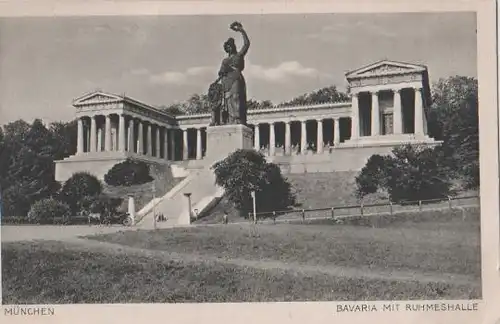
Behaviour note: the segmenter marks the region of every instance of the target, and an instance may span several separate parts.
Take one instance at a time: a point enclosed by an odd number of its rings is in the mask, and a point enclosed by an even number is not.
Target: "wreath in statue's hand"
[[[241,31],[243,28],[242,24],[239,22],[236,21],[234,22],[230,25],[230,29],[232,29],[234,31]]]

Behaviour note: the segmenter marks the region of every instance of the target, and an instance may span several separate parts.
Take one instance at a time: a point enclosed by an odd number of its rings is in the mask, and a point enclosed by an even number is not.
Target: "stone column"
[[[120,116],[119,114],[119,126],[118,135],[119,139],[118,148],[120,152],[125,152],[126,141],[125,137],[126,137],[125,118],[125,116],[121,114]]]
[[[147,137],[146,141],[147,141],[146,145],[147,149],[147,154],[148,156],[152,156],[152,124],[150,123],[148,123],[147,128]]]
[[[425,132],[424,127],[424,113],[423,106],[422,93],[422,89],[420,88],[415,88],[415,103],[414,107],[415,111],[414,118],[414,133],[417,135],[424,135]]]
[[[372,92],[372,101],[371,122],[371,134],[372,136],[376,136],[380,135],[380,128],[381,130],[380,123],[380,111],[379,104],[378,91],[374,91],[376,92]]]
[[[396,134],[402,134],[402,117],[401,96],[401,89],[397,89],[395,90],[394,91],[394,98],[393,127],[394,129],[393,133]]]
[[[171,160],[174,161],[175,161],[176,157],[176,150],[175,135],[175,131],[176,130],[172,129],[170,131],[170,150]]]
[[[161,157],[160,153],[161,149],[160,132],[160,128],[157,124],[156,129],[156,148],[155,157],[159,158]]]
[[[276,123],[272,122],[270,123],[269,124],[270,129],[269,146],[269,154],[270,156],[274,156],[275,154],[275,147],[276,143],[275,138],[275,124]]]
[[[104,134],[105,142],[105,146],[104,150],[107,152],[111,151],[111,122],[110,115],[106,115],[105,118],[105,136]]]
[[[302,120],[301,123],[301,154],[306,154],[307,146],[307,125],[305,120]]]
[[[77,133],[77,154],[82,154],[84,151],[84,143],[83,120],[80,118],[78,118],[77,123],[78,130]]]
[[[286,121],[285,124],[285,152],[284,150],[285,155],[290,155],[291,153],[291,123],[290,121]]]
[[[360,123],[359,120],[359,102],[358,93],[353,93],[352,96],[351,120],[351,139],[358,139],[360,135],[359,128]]]
[[[189,147],[188,144],[188,131],[187,129],[183,129],[183,160],[188,160],[189,157],[188,152]]]
[[[259,151],[260,149],[260,125],[257,123],[254,128],[254,147],[256,151]]]
[[[168,137],[169,130],[166,128],[164,128],[164,154],[163,158],[166,160],[168,160],[168,155],[169,150],[168,152],[169,145],[169,135]]]
[[[128,132],[128,152],[134,152],[134,119],[130,119],[129,121]]]
[[[202,158],[202,143],[201,128],[198,128],[197,131],[197,135],[196,158],[197,160],[201,160]]]
[[[97,137],[96,139],[97,134],[96,117],[97,116],[93,116],[91,117],[90,136],[90,152],[96,152],[97,150]]]
[[[98,127],[97,130],[97,152],[101,152],[102,150],[103,131],[102,127]]]
[[[137,153],[142,155],[143,153],[144,155],[144,135],[143,122],[141,121],[139,121],[138,128],[138,136],[137,149]]]
[[[334,146],[336,146],[340,144],[340,129],[339,118],[337,117],[338,118],[334,118]]]
[[[318,119],[317,122],[317,152],[318,154],[323,153],[323,140],[324,142],[323,135],[323,123],[322,119]]]

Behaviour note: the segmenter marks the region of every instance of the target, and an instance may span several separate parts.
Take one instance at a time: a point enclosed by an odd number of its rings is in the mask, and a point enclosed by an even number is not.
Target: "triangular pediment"
[[[117,95],[107,93],[100,91],[96,91],[91,93],[90,93],[80,97],[74,100],[73,103],[74,106],[85,105],[97,103],[106,103],[119,101],[123,100],[123,98]]]
[[[356,78],[371,77],[375,76],[396,74],[407,73],[420,73],[425,71],[426,67],[422,65],[413,64],[393,61],[386,60],[380,61],[346,73],[347,79]]]

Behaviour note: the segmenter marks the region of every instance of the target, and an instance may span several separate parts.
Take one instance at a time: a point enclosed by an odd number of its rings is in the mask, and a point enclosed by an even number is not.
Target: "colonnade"
[[[306,154],[308,150],[318,153],[323,153],[326,145],[336,146],[340,144],[341,140],[340,123],[341,117],[328,118],[308,119],[289,121],[273,121],[266,123],[256,123],[252,125],[254,129],[254,149],[259,150],[266,149],[268,154],[272,156],[276,155],[278,124],[284,124],[284,143],[282,142],[283,155],[302,154]],[[316,139],[309,138],[308,126],[316,122]],[[324,123],[325,120],[334,121],[330,123],[331,130],[329,138],[324,137],[325,126]],[[262,141],[261,131],[263,127],[269,128],[269,133],[266,139]],[[300,123],[300,131],[292,132],[292,124]],[[294,143],[292,143],[292,136],[299,134],[299,139]]]
[[[176,143],[174,134],[175,130],[164,124],[146,121],[123,114],[118,115],[113,114],[109,115],[96,115],[88,117],[80,117],[77,121],[78,126],[77,139],[77,154],[97,152],[110,152],[114,151],[125,152],[130,152],[168,160],[175,158]]]
[[[351,118],[353,122],[351,124],[351,138],[356,139],[362,136],[360,130],[360,109],[359,98],[360,94],[365,93],[371,94],[371,124],[370,126],[371,132],[370,136],[384,135],[382,129],[379,95],[381,91],[393,92],[393,121],[392,134],[403,134],[403,115],[402,92],[406,90],[413,89],[414,93],[414,118],[413,133],[417,135],[425,135],[426,131],[426,125],[422,93],[422,87],[406,88],[377,90],[373,91],[365,91],[352,93],[352,102]]]
[[[172,126],[159,122],[155,123],[150,120],[144,120],[124,114],[110,114],[106,115],[85,116],[78,119],[78,131],[77,154],[81,154],[89,152],[108,152],[112,151],[129,152],[167,160],[174,160],[203,159],[206,149],[206,127]],[[381,118],[382,114],[379,98],[380,91],[365,91],[352,94],[352,107],[350,116],[335,116],[323,118],[298,118],[294,120],[275,120],[256,122],[250,125],[254,131],[254,148],[259,151],[265,150],[268,155],[275,156],[279,148],[284,155],[306,154],[310,151],[318,154],[325,152],[325,146],[335,147],[345,139],[356,139],[362,136],[369,136],[388,135],[382,127]],[[404,131],[402,91],[409,91],[408,88],[381,90],[393,92],[392,116],[393,120],[392,134],[402,134]],[[414,94],[414,133],[418,135],[426,135],[426,124],[421,87],[413,88]],[[360,110],[359,95],[371,96],[370,107],[366,107],[370,112],[370,120],[363,120],[370,123],[370,134],[360,132],[361,128],[360,119],[365,118]]]

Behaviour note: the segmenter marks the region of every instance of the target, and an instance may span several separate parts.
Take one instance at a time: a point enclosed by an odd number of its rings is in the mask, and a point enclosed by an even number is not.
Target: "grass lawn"
[[[318,273],[310,274],[276,269],[264,270],[245,267],[235,267],[215,262],[204,262],[192,264],[145,257],[100,253],[69,249],[60,242],[45,242],[41,243],[15,243],[3,244],[2,254],[3,304],[118,303],[186,302],[234,302],[332,300],[386,300],[409,299],[443,299],[452,297],[458,299],[478,298],[480,294],[479,288],[439,283],[423,283],[408,281],[368,280],[333,277]]]
[[[60,242],[2,243],[2,270],[4,303],[72,303],[211,302],[339,300],[457,299],[481,299],[479,209],[467,209],[467,215],[433,213],[419,219],[411,217],[369,225],[349,223],[341,225],[320,224],[236,225],[181,228],[166,230],[125,232],[90,237],[89,246],[109,242],[117,244],[123,251],[100,249]],[[338,267],[365,269],[368,273],[404,271],[432,279],[425,282],[388,276],[378,279],[337,275],[315,271],[305,271],[303,267],[328,269]],[[471,279],[466,281],[434,282],[432,278],[444,273],[455,274]],[[262,267],[243,262],[230,263],[226,260],[250,260],[255,263],[272,263],[290,266],[286,267]],[[173,252],[198,257],[181,259],[167,257]],[[157,252],[153,253],[130,252],[127,246]]]
[[[393,222],[380,223],[378,228],[363,226],[341,225],[332,226],[311,224],[307,225],[279,224],[275,225],[237,225],[181,228],[152,231],[142,231],[124,232],[88,237],[90,239],[105,241],[138,248],[204,255],[211,255],[226,258],[239,258],[253,260],[277,260],[283,262],[294,262],[312,265],[329,265],[373,269],[400,269],[465,274],[480,278],[481,269],[480,254],[479,208],[468,210],[470,214],[464,221],[460,213],[453,217],[442,211],[429,212],[421,218],[427,217],[429,221],[413,220],[409,218],[403,221],[395,218]],[[443,220],[434,219],[433,215],[441,215]]]

